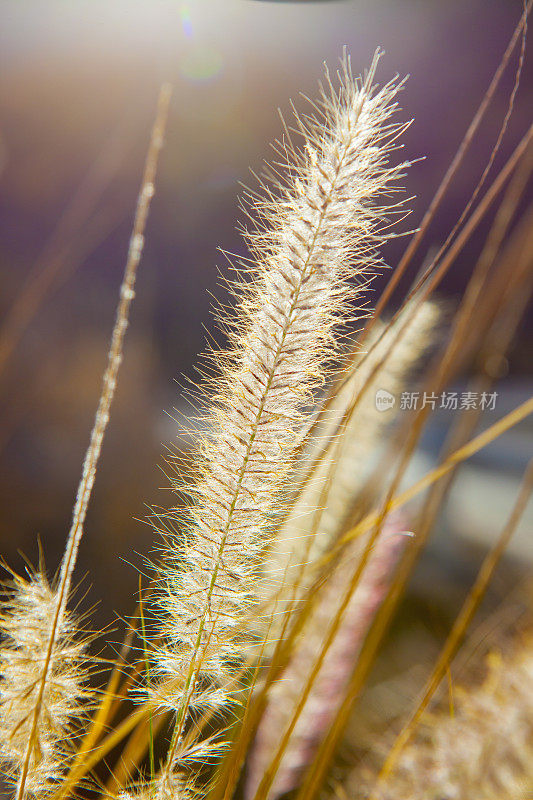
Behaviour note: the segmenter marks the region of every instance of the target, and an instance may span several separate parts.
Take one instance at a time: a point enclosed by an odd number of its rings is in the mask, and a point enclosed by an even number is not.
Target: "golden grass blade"
[[[129,739],[127,745],[121,753],[119,764],[115,767],[111,776],[106,784],[104,796],[113,797],[126,786],[127,782],[134,776],[135,772],[150,746],[150,743],[169,719],[169,715],[164,713],[156,716],[152,713],[142,723],[137,725]],[[155,777],[155,769],[151,769],[151,775]]]
[[[320,748],[316,758],[307,775],[297,796],[297,800],[309,800],[314,797],[320,786],[338,740],[344,729],[353,703],[365,681],[384,633],[412,568],[425,541],[424,537],[414,540],[414,546],[408,550],[404,559],[398,570],[389,594],[378,613],[373,627],[363,648],[343,703],[333,725]],[[497,436],[533,411],[533,399],[524,404],[483,434],[477,437],[452,455],[441,467],[434,470],[409,490],[391,501],[387,507],[388,511],[392,510],[413,497],[419,491],[433,483],[467,457],[490,442],[493,436]],[[375,512],[367,517],[348,535],[355,537],[364,534],[375,525],[379,531],[383,513]]]
[[[85,737],[76,752],[75,758],[69,771],[69,775],[75,771],[88,753],[92,750],[107,728],[111,719],[116,702],[117,696],[124,696],[126,688],[118,689],[127,656],[132,646],[136,628],[130,627],[127,633],[118,658],[114,664],[106,686],[102,693],[102,699],[94,716]],[[125,679],[127,684],[130,679]]]
[[[461,316],[466,318],[465,307],[472,313],[478,300],[478,313],[483,341],[478,358],[483,370],[488,363],[500,363],[510,345],[532,293],[533,287],[533,278],[531,249],[529,245],[533,240],[533,235],[530,227],[519,226],[509,246],[510,252],[519,251],[510,259],[506,254],[501,260],[493,282],[494,293],[498,298],[498,310],[488,330],[483,318],[489,316],[492,303],[490,285],[485,287],[485,305],[489,310],[489,314],[484,314],[481,292],[476,290],[476,283],[480,290],[487,270],[492,261],[497,247],[501,240],[521,195],[525,180],[529,177],[530,170],[524,170],[516,175],[510,186],[473,276],[474,291],[468,285],[464,303],[461,307],[456,327],[457,332],[466,336],[467,325],[461,326]],[[432,487],[432,491],[426,499],[417,527],[418,535],[423,538],[429,534],[442,503],[453,482],[456,472],[455,468]],[[443,449],[444,457],[460,447],[473,433],[481,415],[481,408],[463,412],[452,427]],[[489,391],[493,381],[493,374],[485,369],[474,380],[468,390],[481,394]],[[501,279],[507,279],[510,263],[513,270],[513,279],[506,282],[508,291],[501,291]],[[477,275],[479,266],[483,267],[484,276]]]
[[[426,538],[422,534],[404,568],[402,577],[400,573],[395,590],[391,595],[390,601],[384,605],[383,612],[378,615],[375,630],[369,638],[368,646],[363,654],[345,703],[344,708],[339,715],[331,734],[327,739],[314,767],[304,785],[300,797],[307,797],[306,791],[312,786],[314,791],[320,782],[336,741],[343,727],[353,700],[358,693],[370,666],[381,636],[398,598],[402,586],[405,581],[416,558],[417,552]],[[397,498],[392,498],[392,503],[387,508],[396,507],[397,501],[404,502],[417,492],[422,490],[426,481],[433,483],[442,475],[449,473],[467,456],[469,451],[483,445],[491,435],[488,431],[484,433],[489,433],[488,437],[481,435],[466,446],[458,450],[439,468],[428,475],[425,479],[402,496]],[[517,276],[515,292],[521,286],[520,302],[517,304],[512,292],[504,293],[505,301],[513,316],[514,321],[511,326],[515,326],[520,316],[524,298],[529,294],[522,285],[525,280],[529,282],[527,269],[529,262],[527,247],[523,255],[524,266],[517,270],[521,277]],[[348,536],[361,535],[380,519],[376,513],[369,516],[361,523],[361,527],[353,530]],[[517,409],[520,416],[533,410],[531,401],[522,409]],[[513,331],[506,330],[504,340],[500,341],[500,345],[505,348]],[[527,243],[528,234],[527,230],[519,234]],[[517,266],[520,260],[513,259],[513,263]],[[503,294],[500,290],[499,297],[501,302]],[[502,270],[506,263],[502,262]],[[509,316],[509,311],[504,312]],[[499,422],[496,427],[500,428]]]
[[[449,472],[456,466],[478,452],[515,425],[533,413],[533,398],[530,398],[453,453],[441,464],[432,470],[405,491],[393,497],[387,510],[392,510],[400,507],[408,502]],[[367,532],[379,519],[379,512],[371,512],[357,525],[344,535],[336,549]]]
[[[138,726],[146,723],[155,710],[152,704],[147,704],[133,712],[124,720],[103,740],[87,755],[77,769],[69,774],[58,790],[53,796],[52,800],[62,800],[70,794],[84,777],[90,773],[106,756]]]

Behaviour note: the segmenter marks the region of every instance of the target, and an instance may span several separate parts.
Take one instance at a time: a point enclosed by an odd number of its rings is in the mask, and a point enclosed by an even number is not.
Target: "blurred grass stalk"
[[[8,641],[0,653],[1,698],[4,709],[2,754],[16,783],[18,800],[28,796],[41,797],[52,793],[68,762],[70,726],[82,710],[81,698],[88,693],[82,686],[85,674],[82,664],[83,652],[76,640],[76,624],[66,608],[71,593],[74,568],[116,386],[137,272],[144,244],[144,231],[153,192],[158,156],[162,146],[170,95],[170,87],[164,86],[161,90],[143,175],[115,321],[101,393],[74,507],[72,521],[57,581],[51,590],[42,572],[31,575],[29,581],[16,580],[1,628]],[[32,613],[35,619],[35,633],[28,638]]]

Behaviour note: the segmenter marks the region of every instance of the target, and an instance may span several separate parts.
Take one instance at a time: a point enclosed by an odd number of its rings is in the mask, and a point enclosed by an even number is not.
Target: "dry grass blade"
[[[331,736],[327,737],[325,744],[308,781],[304,782],[305,790],[302,790],[301,797],[307,797],[305,793],[311,785],[315,787],[332,751],[333,743],[341,730],[352,700],[360,689],[365,672],[369,667],[386,620],[394,608],[395,598],[391,595],[390,602],[385,607],[379,623],[359,666],[354,675],[354,681],[346,700],[344,712],[340,713]],[[387,509],[395,508],[412,498],[418,492],[438,480],[444,475],[450,474],[465,456],[487,443],[487,439],[492,437],[495,431],[485,432],[451,455],[435,470],[402,495],[391,499]],[[527,294],[522,285],[524,280],[528,280],[528,252],[526,247],[522,260],[524,264],[518,271],[523,278],[516,277],[516,287],[520,286],[520,301],[517,307],[513,292],[499,292],[500,304],[503,296],[505,300],[503,307],[506,316],[512,311],[515,327],[520,316],[520,308],[524,308],[523,301]],[[376,512],[367,517],[354,529],[343,538],[342,542],[361,536],[375,524],[379,525],[380,515]],[[416,551],[423,543],[419,541],[404,570],[403,581],[409,573],[411,565],[415,561]],[[517,409],[517,418],[533,410],[532,401],[527,401],[521,409]],[[512,335],[512,330],[505,330],[505,336],[499,343],[502,348]],[[402,580],[400,579],[395,590],[396,597],[398,597]],[[502,263],[502,276],[506,265],[506,258]],[[507,420],[502,420],[495,426],[500,429],[500,423],[506,424]],[[420,538],[425,541],[425,534]],[[452,337],[451,347],[454,341]]]
[[[467,388],[479,396],[490,391],[494,376],[486,367],[490,364],[501,364],[512,341],[533,291],[532,233],[528,213],[514,234],[505,254],[501,257],[492,281],[485,285],[483,281],[488,267],[495,256],[496,240],[501,240],[511,215],[521,195],[521,190],[530,173],[527,168],[516,175],[509,189],[474,274],[458,316],[456,330],[466,336],[468,319],[478,301],[477,312],[479,329],[470,338],[482,340],[477,361],[481,366],[481,371]],[[456,474],[455,468],[434,485],[426,500],[417,525],[418,535],[424,538],[428,536]],[[481,415],[481,409],[462,412],[452,427],[443,450],[444,458],[462,445],[473,433]],[[456,351],[461,361],[465,359],[465,354],[457,346]],[[509,265],[513,268],[513,277],[508,281]],[[483,274],[476,275],[481,265]]]
[[[322,784],[327,768],[339,739],[344,729],[354,701],[358,695],[374,662],[375,656],[410,573],[425,542],[415,538],[412,547],[407,550],[404,558],[398,569],[388,595],[377,614],[359,658],[341,707],[333,724],[323,742],[312,765],[303,781],[296,800],[311,800],[316,794]],[[533,399],[530,399],[451,455],[448,459],[405,492],[387,502],[387,512],[399,507],[445,475],[456,466],[533,412]],[[379,530],[383,517],[383,511],[371,513],[344,537],[345,541],[361,536],[371,529]]]
[[[444,462],[436,467],[406,490],[397,495],[393,496],[388,505],[388,511],[401,507],[449,472],[457,465],[466,460],[533,413],[533,398],[529,398],[498,421],[447,457]],[[368,514],[364,519],[345,534],[334,550],[337,550],[348,542],[361,536],[374,526],[379,520],[379,512],[374,511]],[[331,555],[323,560],[328,561]]]
[[[102,699],[81,744],[77,750],[75,758],[66,777],[64,786],[69,792],[72,787],[69,782],[86,756],[90,753],[109,725],[117,705],[117,697],[124,697],[132,680],[131,676],[126,679],[123,686],[119,688],[121,679],[128,655],[132,647],[136,631],[136,627],[132,624],[128,629],[124,641],[117,659],[113,666],[106,686],[102,693]],[[134,616],[133,620],[136,624],[138,611]]]
[[[533,0],[528,0],[521,18],[512,36],[480,105],[475,114],[455,155],[424,216],[419,229],[408,246],[378,302],[374,313],[363,333],[362,342],[371,329],[374,323],[381,315],[406,270],[429,227],[446,193],[464,158],[481,123],[486,111],[492,100],[520,36],[522,41],[520,63],[515,82],[516,87],[521,71],[527,26],[527,19],[533,5]],[[502,137],[505,124],[505,120],[498,138]],[[510,109],[512,109],[512,98],[510,98]]]

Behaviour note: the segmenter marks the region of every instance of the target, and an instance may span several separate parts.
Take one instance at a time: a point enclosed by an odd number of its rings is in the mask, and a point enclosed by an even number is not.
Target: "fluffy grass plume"
[[[301,143],[297,148],[288,132],[277,146],[276,178],[262,184],[263,194],[250,196],[252,227],[245,235],[254,259],[251,278],[237,288],[238,305],[227,351],[215,355],[219,375],[208,418],[207,433],[201,437],[196,463],[196,479],[188,487],[176,482],[175,489],[189,494],[189,504],[165,517],[164,553],[157,567],[158,582],[154,612],[157,634],[165,644],[154,639],[151,675],[155,700],[178,715],[167,768],[179,768],[179,743],[188,713],[197,708],[216,708],[230,699],[227,687],[247,644],[239,625],[256,600],[255,582],[269,526],[278,510],[297,449],[307,430],[305,409],[324,380],[324,365],[336,350],[333,334],[341,319],[352,313],[380,262],[376,247],[388,236],[389,215],[399,207],[390,199],[405,164],[391,165],[390,156],[405,125],[390,120],[397,108],[394,99],[402,82],[392,81],[379,90],[373,86],[378,54],[364,80],[353,79],[348,57],[343,59],[337,87],[328,75],[312,114],[294,117]]]
[[[28,742],[28,727],[31,722],[38,697],[42,672],[45,665],[51,625],[57,603],[57,595],[40,572],[27,579],[14,575],[11,601],[4,605],[0,619],[0,633],[3,641],[0,664],[0,757],[7,767],[9,780],[16,785],[19,779],[20,765],[24,763]],[[82,714],[84,697],[83,680],[86,673],[85,645],[78,635],[77,622],[68,610],[62,617],[56,635],[56,643],[49,661],[45,686],[41,701],[40,724],[37,728],[30,754],[25,791],[33,796],[44,797],[55,790],[61,777],[65,760],[72,755],[73,741],[72,719]]]

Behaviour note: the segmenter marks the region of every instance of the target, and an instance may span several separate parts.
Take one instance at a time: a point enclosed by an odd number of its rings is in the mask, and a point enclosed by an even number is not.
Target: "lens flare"
[[[184,2],[181,7],[180,12],[182,27],[184,33],[187,38],[191,38],[193,33],[192,23],[189,4]]]

